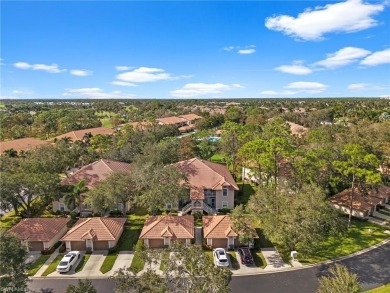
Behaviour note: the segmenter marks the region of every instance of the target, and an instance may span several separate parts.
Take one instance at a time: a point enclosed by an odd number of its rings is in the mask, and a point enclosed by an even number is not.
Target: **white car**
[[[213,252],[214,262],[216,266],[227,267],[229,266],[229,262],[227,254],[225,250],[226,249],[220,248],[215,248]]]
[[[69,272],[80,257],[80,252],[78,251],[70,251],[72,252],[68,252],[61,260],[57,267],[57,272],[61,272],[59,273],[65,272]]]

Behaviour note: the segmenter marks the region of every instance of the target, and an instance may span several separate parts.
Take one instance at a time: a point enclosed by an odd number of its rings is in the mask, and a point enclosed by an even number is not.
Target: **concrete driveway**
[[[94,277],[103,276],[103,272],[100,272],[100,268],[103,263],[105,258],[107,255],[108,251],[104,250],[105,251],[94,251],[85,265],[82,271],[78,272],[79,273],[74,274],[74,276],[81,277]]]
[[[287,268],[292,267],[288,264],[284,263],[284,262],[281,257],[277,250],[273,247],[271,248],[261,248],[261,251],[267,263],[267,265],[264,270],[278,270],[283,268]]]
[[[53,277],[62,277],[66,278],[67,277],[71,277],[75,275],[75,270],[77,267],[82,258],[85,253],[86,252],[80,251],[80,257],[72,267],[72,269],[68,272],[64,273],[60,273],[56,271],[48,275],[48,276]]]
[[[107,273],[104,275],[108,275],[110,276],[114,274],[115,272],[121,268],[126,268],[130,267],[132,261],[134,256],[134,252],[132,251],[120,251],[112,269]]]
[[[263,271],[264,270],[258,267],[254,264],[248,265],[243,264],[241,260],[240,254],[237,252],[235,252],[237,260],[238,260],[240,267],[238,270],[232,270],[233,275],[240,275],[255,274],[261,272],[259,271]]]

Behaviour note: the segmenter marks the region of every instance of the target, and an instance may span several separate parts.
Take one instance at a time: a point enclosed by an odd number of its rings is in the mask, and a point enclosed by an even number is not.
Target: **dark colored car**
[[[242,247],[238,249],[238,253],[239,252],[241,258],[241,262],[244,264],[253,264],[254,261],[249,248],[247,247]]]

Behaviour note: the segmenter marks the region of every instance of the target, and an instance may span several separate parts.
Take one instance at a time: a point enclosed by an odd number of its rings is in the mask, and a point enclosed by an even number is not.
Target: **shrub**
[[[195,220],[199,220],[202,219],[203,215],[201,212],[195,212],[191,215],[195,217],[194,218]]]
[[[225,215],[231,212],[231,210],[227,208],[221,208],[223,209],[219,209],[218,212],[224,215]]]
[[[95,212],[91,215],[94,217],[101,217],[101,213],[97,212]]]
[[[113,254],[118,252],[119,250],[119,248],[116,244],[116,246],[111,248],[108,250],[108,254]]]
[[[89,246],[86,250],[86,253],[84,254],[92,254],[92,250]]]
[[[109,214],[110,217],[115,217],[122,216],[122,211],[116,210],[114,211],[110,211]]]
[[[73,212],[69,212],[71,213],[69,214],[71,218],[71,219],[75,220],[77,216],[77,213],[72,211]]]
[[[59,252],[60,253],[64,253],[66,251],[66,247],[65,243],[60,247]]]

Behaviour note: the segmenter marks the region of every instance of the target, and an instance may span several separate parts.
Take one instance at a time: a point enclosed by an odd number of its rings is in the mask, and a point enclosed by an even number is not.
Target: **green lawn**
[[[250,196],[254,194],[256,191],[256,186],[248,183],[238,182],[238,186],[240,191],[237,199],[238,204],[242,204],[246,205],[248,203]]]
[[[90,254],[85,254],[80,261],[75,270],[76,273],[83,270],[84,267],[90,257]]]
[[[222,154],[218,153],[216,154],[214,154],[211,158],[211,160],[212,162],[224,164],[225,163],[224,156]]]
[[[263,248],[267,248],[274,247],[274,244],[264,236],[262,229],[258,228],[255,229],[259,237],[258,239],[255,239],[255,245],[257,249]]]
[[[262,251],[257,251],[253,249],[251,250],[252,258],[253,256],[255,266],[263,269],[265,268],[267,264],[266,261],[263,256],[261,252]]]
[[[235,252],[233,251],[229,252],[226,252],[229,254],[230,258],[230,260],[231,266],[233,270],[238,270],[240,267],[240,265],[237,259],[237,256]]]
[[[162,253],[160,267],[158,268],[162,271],[164,271],[168,262],[170,254],[171,253],[167,250],[164,250]]]
[[[141,253],[135,252],[132,262],[130,266],[130,271],[134,273],[138,273],[139,272],[143,269],[145,265],[145,261],[144,260],[141,256]]]
[[[332,259],[347,255],[364,249],[374,245],[388,238],[390,236],[382,232],[387,229],[385,228],[366,221],[353,220],[351,228],[341,237],[330,237],[321,243],[319,247],[312,256],[298,255],[299,261],[304,264],[309,264]]]
[[[118,256],[118,253],[111,253],[113,254],[108,254],[105,258],[103,263],[100,268],[100,270],[103,274],[111,270]]]
[[[212,263],[214,263],[213,252],[214,251],[209,250],[205,250],[204,252],[208,257]]]
[[[365,292],[368,293],[389,293],[390,291],[390,283],[389,284],[382,286]]]
[[[64,254],[59,254],[48,267],[43,273],[42,276],[46,276],[56,271],[57,266],[61,260],[63,258]]]
[[[41,255],[35,262],[31,264],[30,269],[28,271],[28,276],[34,276],[38,271],[44,264],[47,260],[48,258],[49,260],[50,255]]]

